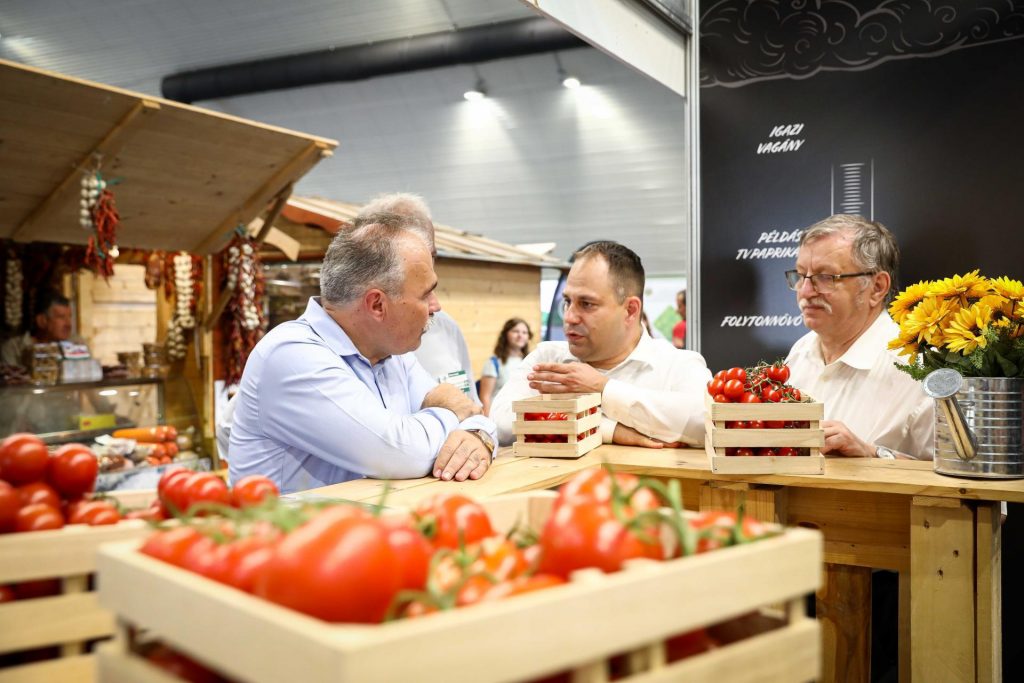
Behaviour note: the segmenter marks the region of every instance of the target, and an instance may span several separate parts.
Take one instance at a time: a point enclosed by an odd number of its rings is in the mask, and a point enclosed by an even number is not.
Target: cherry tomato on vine
[[[22,532],[59,529],[64,526],[64,520],[58,508],[42,503],[33,503],[22,507],[16,513],[15,526],[15,531]]]
[[[728,397],[723,394],[717,394],[713,397],[713,401],[717,403],[727,403],[731,402]]]
[[[707,388],[709,395],[713,396],[723,393],[725,381],[721,379],[714,379],[708,382]]]
[[[258,505],[268,498],[279,498],[279,490],[275,483],[266,476],[255,474],[241,478],[232,488],[231,493],[232,504],[236,507],[241,508]]]
[[[785,383],[789,380],[790,374],[790,368],[784,364],[775,364],[767,367],[766,373],[769,378],[780,383]]]
[[[740,367],[734,367],[727,370],[725,376],[727,380],[736,380],[742,383],[746,381],[747,377],[746,371]]]
[[[494,534],[486,509],[465,496],[452,493],[443,493],[420,503],[415,510],[416,515],[433,526],[428,536],[437,547],[458,548],[460,541],[468,546]]]
[[[781,457],[795,457],[800,455],[797,449],[792,447],[780,447],[777,454]]]
[[[46,483],[41,481],[35,481],[21,486],[17,488],[21,506],[25,506],[35,503],[42,503],[58,509],[60,508],[60,497],[57,491],[53,487]]]
[[[773,457],[778,455],[777,451],[773,448],[764,447],[757,450],[756,455],[762,457]]]
[[[754,452],[752,448],[748,447],[738,447],[735,451],[734,455],[742,457],[749,457],[754,456]]]
[[[67,444],[60,447],[49,460],[47,467],[47,480],[52,484],[54,488],[66,497],[78,496],[93,490],[98,472],[98,459],[92,450],[81,444]]]
[[[782,399],[782,393],[779,389],[768,386],[763,389],[762,398],[768,402],[780,402]]]
[[[43,479],[45,474],[49,457],[47,448],[44,442],[33,434],[23,433],[15,433],[4,439],[0,444],[0,470],[4,480],[15,486]]]
[[[742,380],[736,379],[730,379],[725,382],[723,393],[732,401],[739,401],[742,397],[745,391],[745,388]]]
[[[713,379],[719,379],[723,381],[723,382],[727,379],[726,376],[727,371],[725,370],[720,370],[714,374]]]
[[[741,403],[762,403],[762,398],[755,393],[749,391],[745,391],[740,400]]]

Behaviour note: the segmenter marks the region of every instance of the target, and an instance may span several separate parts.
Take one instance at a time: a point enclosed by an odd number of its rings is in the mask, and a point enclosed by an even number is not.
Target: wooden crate
[[[707,414],[706,419],[705,449],[713,472],[728,474],[824,474],[824,457],[820,454],[824,443],[824,434],[819,422],[823,419],[823,404],[815,401],[792,403],[717,403],[706,395]],[[760,456],[727,456],[725,449],[731,447],[776,447],[809,448],[810,455],[794,457]],[[726,422],[751,420],[810,422],[809,428],[760,429],[726,429]]]
[[[512,402],[515,414],[514,431],[516,438],[513,448],[513,454],[518,457],[577,458],[594,449],[602,443],[600,430],[601,416],[600,404],[601,396],[597,393],[585,394],[544,394],[528,399]],[[564,420],[526,420],[526,414],[564,413],[568,417]],[[539,443],[526,441],[527,436],[565,436],[566,443]],[[592,434],[585,434],[594,429]]]
[[[138,553],[136,542],[105,546],[100,557],[100,603],[117,615],[125,631],[99,659],[102,681],[166,681],[132,650],[132,626],[156,635],[169,646],[238,681],[267,682],[294,680],[305,682],[443,680],[449,683],[528,679],[573,669],[577,680],[607,681],[606,659],[613,655],[631,653],[629,660],[651,662],[627,679],[636,683],[659,680],[722,681],[808,681],[819,675],[821,647],[818,623],[805,617],[803,597],[820,586],[823,549],[820,532],[797,528],[768,539],[669,562],[637,561],[621,572],[607,575],[595,569],[578,572],[569,584],[503,601],[382,625],[329,624],[270,603]],[[762,606],[781,602],[790,608],[785,626],[666,666],[663,641],[671,636],[735,617]],[[504,496],[485,502],[496,529],[507,529],[517,522],[539,529],[550,512],[554,494],[543,492]]]
[[[93,681],[95,664],[93,656],[85,653],[87,641],[113,636],[115,628],[113,615],[99,607],[96,592],[89,590],[89,577],[95,571],[97,549],[102,543],[141,538],[148,534],[148,526],[143,520],[127,520],[111,526],[91,527],[76,524],[58,530],[0,535],[0,584],[12,584],[43,579],[59,579],[61,594],[0,604],[0,654],[16,653],[51,646],[59,646],[61,656],[57,659],[0,668],[0,683],[64,681]],[[141,507],[151,501],[155,492],[145,491],[116,496],[125,505]]]

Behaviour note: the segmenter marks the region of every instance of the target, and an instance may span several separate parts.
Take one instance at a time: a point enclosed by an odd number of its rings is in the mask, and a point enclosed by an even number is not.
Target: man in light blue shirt
[[[434,293],[437,283],[429,241],[399,216],[391,214],[356,229],[339,231],[328,249],[321,272],[321,297],[312,297],[300,319],[281,324],[259,342],[249,357],[240,385],[231,431],[229,470],[232,483],[253,472],[271,477],[285,494],[363,477],[414,478],[432,474],[445,480],[483,477],[493,456],[497,430],[473,402],[451,384],[436,384],[412,355],[439,304]]]

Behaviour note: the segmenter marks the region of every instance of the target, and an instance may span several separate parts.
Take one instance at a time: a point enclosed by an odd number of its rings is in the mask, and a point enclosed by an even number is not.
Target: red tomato
[[[38,579],[14,584],[15,599],[20,600],[30,600],[38,598],[59,595],[62,591],[61,581],[57,579]]]
[[[64,497],[72,497],[81,495],[94,489],[96,477],[98,473],[98,460],[92,450],[81,444],[67,444],[59,448],[49,460],[47,468],[47,479]]]
[[[742,383],[746,381],[747,375],[744,369],[740,367],[733,367],[726,371],[726,375],[725,376],[727,380],[736,380]]]
[[[794,387],[795,388],[790,388],[789,395],[793,402],[800,402],[802,399],[800,390]]]
[[[777,363],[768,367],[766,371],[769,378],[780,383],[786,383],[790,376],[790,369],[785,364]]]
[[[457,549],[461,543],[468,546],[494,534],[488,515],[483,507],[461,494],[443,493],[421,502],[416,509],[416,515],[433,527],[425,534],[432,540],[435,546]]]
[[[177,680],[182,680],[194,683],[217,683],[223,680],[218,674],[195,661],[162,645],[158,645],[146,655],[146,659],[154,666],[169,673]]]
[[[566,503],[556,508],[547,521],[541,535],[541,556],[540,571],[567,578],[572,571],[588,567],[595,567],[607,572],[618,572],[625,560],[642,557],[664,560],[664,550],[656,532],[649,532],[653,537],[653,543],[642,542],[636,535],[614,516],[609,504],[586,502]]]
[[[762,398],[768,402],[780,402],[782,399],[782,392],[778,389],[766,385],[762,392]]]
[[[387,533],[387,541],[393,552],[399,567],[401,589],[422,590],[426,585],[430,563],[435,549],[426,537],[412,525],[411,520],[399,517],[381,519]]]
[[[721,403],[729,403],[730,399],[723,394],[716,394],[713,398],[714,402]]]
[[[579,502],[588,500],[600,503],[609,503],[612,499],[612,474],[604,467],[593,467],[581,471],[560,487],[556,507],[565,502]],[[661,504],[659,497],[647,487],[638,489],[639,478],[635,475],[615,472],[615,482],[623,494],[631,492],[629,506],[634,511],[657,509]]]
[[[113,525],[121,521],[122,517],[120,513],[114,505],[101,501],[99,505],[93,508],[83,515],[83,521],[90,526]]]
[[[722,379],[714,379],[709,382],[707,386],[709,395],[714,396],[717,394],[722,394],[724,389],[725,381]]]
[[[256,581],[255,594],[268,600],[327,621],[373,623],[381,621],[394,597],[401,587],[401,576],[393,551],[388,543],[387,530],[378,520],[357,517],[342,508],[328,508],[284,538],[277,546],[274,555]]]
[[[25,484],[43,479],[49,457],[45,443],[33,434],[23,433],[17,433],[9,436],[0,443],[0,470],[5,480],[13,485]]]
[[[7,532],[13,530],[18,509],[21,507],[20,497],[16,489],[7,482],[0,479],[0,533]]]
[[[22,532],[61,529],[64,525],[64,520],[58,508],[42,503],[33,503],[22,507],[18,510],[15,521],[15,531]]]
[[[747,422],[747,429],[764,429],[765,427],[764,423],[759,420],[751,420]]]
[[[60,496],[54,488],[45,482],[40,481],[37,481],[21,486],[17,489],[21,505],[24,506],[35,503],[42,503],[59,510],[60,508]]]
[[[714,374],[713,379],[719,379],[723,381],[723,383],[726,379],[727,370],[721,370]]]
[[[728,379],[724,386],[723,392],[726,397],[735,402],[740,400],[745,392],[744,384],[742,380],[734,379]]]
[[[773,448],[762,447],[757,450],[756,455],[762,457],[772,457],[777,456],[777,451]]]
[[[266,499],[279,497],[279,490],[275,483],[267,477],[258,474],[244,477],[235,484],[231,491],[232,503],[235,507],[243,508],[259,505]]]
[[[710,510],[701,513],[690,519],[690,525],[698,534],[697,552],[700,553],[726,546],[731,545],[736,535],[740,535],[745,540],[753,540],[768,535],[768,530],[765,524],[749,516],[744,516],[741,532],[736,533],[737,513],[718,510]]]
[[[168,530],[156,532],[149,537],[140,548],[140,552],[173,565],[181,566],[182,558],[192,545],[204,537],[197,529],[187,526],[180,526]]]
[[[764,428],[773,429],[780,429],[785,427],[785,421],[777,420],[771,420],[767,421],[764,421]]]
[[[783,457],[795,457],[799,455],[798,449],[791,447],[782,447],[778,449],[778,456]]]
[[[754,450],[748,447],[738,447],[735,451],[734,455],[742,457],[749,457],[754,456]]]
[[[187,484],[194,472],[187,469],[175,469],[163,474],[158,485],[158,493],[159,499],[168,511],[175,514],[185,514],[190,504],[186,488]]]
[[[184,490],[187,500],[188,510],[198,504],[219,504],[227,506],[231,505],[231,495],[227,485],[222,478],[211,472],[196,472],[189,477],[184,486]]]
[[[747,425],[746,421],[739,420],[741,421],[725,421],[725,429],[746,429]]]
[[[488,602],[500,600],[517,595],[553,587],[565,583],[565,579],[559,576],[551,574],[535,574],[530,576],[521,576],[491,586],[482,597],[482,602]]]
[[[762,398],[755,393],[749,391],[745,391],[741,398],[740,403],[762,403]]]
[[[705,652],[717,646],[704,627],[696,630],[670,638],[665,643],[667,662],[672,662]]]
[[[16,594],[13,586],[4,585],[0,585],[0,604],[14,601],[16,599]]]

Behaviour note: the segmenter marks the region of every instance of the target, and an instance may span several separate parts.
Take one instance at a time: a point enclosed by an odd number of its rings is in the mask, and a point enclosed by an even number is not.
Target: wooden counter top
[[[853,458],[827,458],[824,475],[722,475],[712,474],[705,451],[695,449],[670,449],[658,450],[611,445],[604,445],[577,459],[513,458],[510,448],[502,449],[490,470],[481,480],[461,482],[443,482],[430,477],[420,479],[392,481],[388,503],[412,503],[439,491],[456,491],[478,498],[512,492],[551,488],[561,484],[581,469],[607,462],[624,471],[660,477],[748,482],[806,488],[820,488],[974,500],[1024,502],[1024,479],[1009,480],[956,478],[935,474],[931,462]],[[362,479],[315,489],[302,494],[371,502],[378,500],[385,487],[385,480]]]

